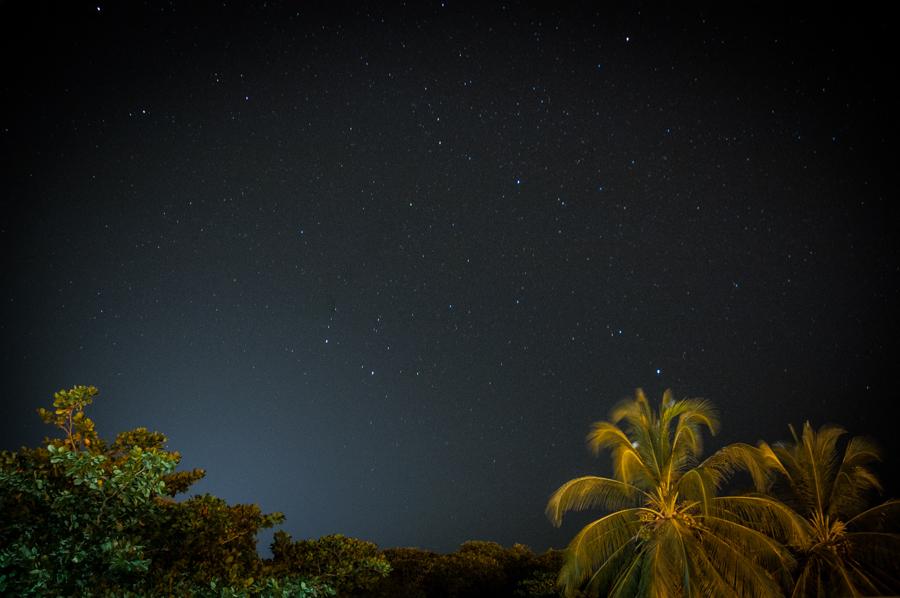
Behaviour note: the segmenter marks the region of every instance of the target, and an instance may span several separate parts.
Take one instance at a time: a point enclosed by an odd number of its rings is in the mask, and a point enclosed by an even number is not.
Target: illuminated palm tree
[[[832,425],[824,425],[817,431],[806,421],[800,437],[792,426],[793,443],[770,446],[761,442],[759,448],[769,467],[779,475],[763,489],[775,495],[784,497],[784,502],[804,518],[804,536],[801,542],[792,546],[798,554],[800,564],[792,596],[851,596],[900,593],[900,536],[896,532],[900,509],[900,500],[890,500],[867,509],[872,491],[881,491],[881,484],[868,466],[879,459],[878,449],[870,440],[854,436],[842,446],[841,439],[847,431]]]
[[[571,542],[558,580],[569,596],[580,587],[595,595],[673,597],[686,596],[770,596],[782,594],[781,588],[790,584],[790,568],[795,564],[788,550],[772,537],[779,536],[796,540],[802,521],[783,504],[764,496],[718,497],[717,491],[731,473],[739,469],[747,471],[760,484],[765,482],[766,470],[761,465],[756,447],[739,443],[725,447],[700,463],[703,427],[714,434],[719,424],[711,403],[701,399],[673,400],[671,391],[664,392],[659,410],[652,409],[640,388],[633,399],[626,399],[611,410],[610,421],[595,422],[587,440],[595,453],[608,448],[612,454],[614,478],[585,476],[567,482],[551,496],[546,514],[558,526],[565,511],[600,507],[609,513],[584,527]]]

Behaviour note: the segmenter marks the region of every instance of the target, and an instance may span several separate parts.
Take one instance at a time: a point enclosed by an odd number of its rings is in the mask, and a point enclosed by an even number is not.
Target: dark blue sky
[[[580,474],[609,474],[608,461],[590,457],[583,443],[590,424],[640,385],[657,399],[663,389],[710,399],[721,409],[722,434],[708,445],[786,438],[788,424],[836,422],[881,441],[892,472],[898,443],[887,413],[896,395],[898,260],[893,186],[888,185],[896,128],[886,20],[878,15],[795,15],[755,8],[739,15],[696,9],[665,13],[642,7],[535,10],[511,2],[485,9],[438,1],[383,9],[370,5],[135,3],[6,3],[0,4],[3,191],[2,227],[3,447],[34,445],[47,433],[34,413],[59,388],[92,383],[102,392],[91,413],[105,437],[138,425],[163,431],[188,466],[209,470],[197,490],[283,512],[295,538],[341,532],[380,543],[449,550],[468,538],[562,547],[577,528],[577,520],[555,531],[542,514],[547,498],[561,483]]]

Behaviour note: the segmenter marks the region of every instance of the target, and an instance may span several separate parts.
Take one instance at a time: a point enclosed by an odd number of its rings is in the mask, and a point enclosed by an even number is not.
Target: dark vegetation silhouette
[[[275,597],[362,596],[399,598],[501,596],[534,597],[604,595],[635,596],[842,596],[900,592],[895,556],[900,554],[896,523],[900,502],[893,499],[870,507],[870,499],[881,487],[870,466],[879,456],[873,443],[863,438],[845,439],[843,429],[827,425],[817,432],[807,423],[791,443],[726,446],[702,460],[703,432],[715,433],[719,423],[711,403],[698,399],[674,400],[669,390],[655,410],[641,391],[613,408],[609,420],[596,423],[587,439],[593,451],[612,451],[613,477],[585,476],[566,483],[551,497],[546,512],[555,524],[568,511],[597,507],[604,513],[575,536],[568,549],[537,554],[522,544],[506,548],[492,542],[470,541],[449,555],[413,548],[381,549],[371,542],[337,535],[298,540],[279,530],[273,538],[271,559],[259,558],[256,534],[285,520],[281,513],[264,514],[257,505],[231,505],[210,494],[175,500],[205,475],[203,470],[176,471],[181,455],[166,448],[166,436],[140,428],[122,433],[109,443],[98,435],[85,411],[99,392],[94,387],[80,386],[54,394],[53,409],[39,409],[40,417],[62,433],[36,447],[0,453],[0,596],[252,596]],[[720,495],[725,483],[737,472],[753,481],[747,493]]]

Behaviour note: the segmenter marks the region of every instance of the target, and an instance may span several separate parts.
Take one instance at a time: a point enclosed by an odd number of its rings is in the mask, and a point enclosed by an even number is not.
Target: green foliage
[[[504,584],[504,572],[499,561],[490,553],[474,550],[460,551],[443,556],[436,562],[427,580],[426,588],[429,596],[438,596],[457,597],[477,595],[499,595]]]
[[[230,504],[210,494],[175,500],[206,474],[203,470],[175,471],[181,455],[166,449],[166,436],[140,428],[119,434],[110,444],[103,440],[83,411],[99,394],[95,387],[78,386],[54,393],[53,409],[39,409],[40,418],[63,433],[61,438],[47,438],[41,447],[0,452],[0,596],[155,596],[313,598],[338,595],[377,598],[552,597],[564,589],[569,596],[604,593],[613,596],[777,595],[785,587],[795,596],[846,595],[899,591],[896,556],[900,551],[900,501],[890,500],[870,508],[871,493],[882,488],[870,466],[880,455],[872,442],[862,438],[843,439],[846,432],[832,425],[814,431],[808,422],[789,444],[729,445],[701,461],[704,428],[713,433],[719,424],[710,404],[698,399],[675,401],[667,390],[658,409],[651,408],[642,392],[614,407],[608,421],[595,423],[587,440],[594,451],[611,451],[614,477],[585,476],[563,484],[548,502],[547,513],[557,525],[566,511],[600,507],[607,513],[584,528],[566,550],[537,555],[521,544],[506,548],[492,542],[470,541],[449,555],[403,547],[381,551],[373,543],[337,535],[295,542],[284,532],[275,533],[272,560],[262,561],[256,551],[257,533],[284,521],[280,513],[264,514],[256,504]],[[750,474],[758,493],[738,496],[718,496],[722,486],[737,470]]]
[[[515,596],[526,598],[548,598],[560,596],[557,579],[563,564],[564,552],[556,550],[551,550],[543,554],[535,556],[527,569],[525,569],[516,584]]]
[[[429,584],[427,582],[438,560],[442,556],[436,553],[415,548],[392,548],[384,551],[384,555],[392,567],[389,576],[379,584],[376,596],[396,598],[428,598],[426,588]]]
[[[60,390],[54,394],[53,411],[42,408],[38,409],[38,413],[44,422],[55,426],[65,432],[67,445],[74,451],[80,448],[88,448],[98,440],[95,430],[93,421],[84,416],[84,408],[92,403],[94,398],[99,392],[96,387],[79,385],[69,390]]]
[[[177,596],[189,596],[196,598],[322,598],[336,595],[335,591],[326,585],[298,577],[286,577],[282,578],[266,577],[265,579],[255,580],[248,584],[228,585],[216,578],[204,583],[192,582],[188,580],[181,580],[162,595]]]
[[[91,403],[98,390],[93,387],[78,386],[68,391],[59,391],[54,396],[54,411],[40,410],[41,418],[66,432],[66,438],[47,441],[46,447],[1,453],[0,462],[0,592],[28,595],[71,595],[110,592],[117,587],[135,585],[151,565],[144,541],[144,527],[160,511],[154,499],[165,491],[165,476],[173,471],[178,457],[154,447],[145,449],[138,444],[119,443],[114,450],[107,450],[96,434],[93,422],[84,416],[83,408]]]
[[[272,546],[273,558],[269,568],[275,574],[302,575],[321,580],[335,589],[340,596],[368,592],[390,573],[391,566],[375,544],[361,540],[340,535],[330,535],[314,540],[292,541],[291,536],[283,531],[277,531]]]
[[[562,552],[552,551],[537,556],[528,548],[520,544],[505,548],[494,542],[471,541],[464,543],[455,553],[441,554],[413,548],[397,548],[385,550],[384,555],[391,564],[391,574],[375,587],[367,596],[390,598],[474,598],[500,596],[516,596],[539,597],[558,596],[556,580],[562,561]]]
[[[63,431],[64,438],[47,439],[43,447],[0,452],[0,594],[23,596],[120,596],[167,595],[190,596],[327,596],[330,590],[323,583],[294,576],[273,577],[256,553],[257,530],[282,522],[282,514],[263,514],[256,505],[230,505],[208,494],[178,503],[171,498],[205,475],[203,471],[174,472],[181,455],[165,450],[166,436],[140,428],[119,434],[110,445],[101,439],[83,410],[99,394],[95,387],[78,386],[54,394],[53,410],[39,409],[41,419]]]
[[[257,505],[229,505],[221,499],[210,495],[201,495],[179,503],[165,502],[148,539],[154,565],[148,576],[153,586],[170,592],[181,582],[203,585],[214,579],[221,584],[247,589],[263,576],[263,564],[256,552],[256,535],[260,529],[271,527],[283,522],[281,513],[263,514]]]
[[[457,552],[441,556],[433,567],[426,584],[430,595],[462,596],[493,595],[512,595],[518,588],[519,581],[529,577],[534,567],[535,554],[524,545],[516,544],[508,549],[494,542],[476,541],[469,541],[462,544]]]

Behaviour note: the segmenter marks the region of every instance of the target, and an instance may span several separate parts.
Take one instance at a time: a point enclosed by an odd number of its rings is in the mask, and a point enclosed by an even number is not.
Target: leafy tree
[[[271,527],[282,522],[284,517],[279,513],[263,514],[256,504],[228,505],[224,500],[208,494],[194,497],[182,502],[166,504],[158,518],[150,543],[153,567],[149,575],[153,586],[172,594],[179,584],[207,585],[212,579],[221,585],[242,589],[251,587],[265,575],[264,564],[257,554],[256,535],[260,529]]]
[[[375,598],[474,598],[504,596],[543,598],[558,595],[556,581],[562,561],[562,551],[551,551],[537,556],[526,546],[518,544],[506,549],[495,542],[469,541],[462,544],[455,553],[441,554],[415,548],[394,548],[385,550],[383,554],[391,566],[391,573],[366,595]]]
[[[525,598],[554,598],[559,596],[559,589],[557,585],[557,580],[564,561],[564,552],[557,550],[549,550],[543,554],[534,556],[527,571],[518,578],[514,595]]]
[[[438,558],[425,581],[426,594],[430,597],[462,598],[472,596],[492,596],[503,595],[504,572],[496,554],[492,554],[488,551],[474,550],[460,550],[453,553],[442,555]]]
[[[559,581],[569,595],[582,586],[595,595],[601,592],[610,596],[675,596],[779,595],[781,583],[788,584],[793,560],[788,550],[769,536],[777,533],[792,540],[800,534],[794,513],[778,502],[762,496],[717,496],[718,491],[732,472],[743,468],[759,480],[765,476],[752,446],[738,444],[725,447],[701,462],[703,428],[714,434],[719,424],[711,403],[701,399],[674,400],[670,389],[664,393],[658,410],[652,408],[640,388],[633,399],[624,400],[611,410],[610,421],[596,422],[587,440],[595,453],[608,448],[612,454],[614,478],[587,476],[568,481],[553,494],[547,506],[547,515],[558,526],[565,511],[599,507],[610,512],[584,527],[570,543]]]
[[[63,432],[63,438],[46,439],[43,447],[0,453],[0,594],[24,596],[122,596],[143,595],[308,597],[328,595],[330,590],[321,583],[289,575],[273,577],[256,553],[257,530],[277,524],[284,518],[278,513],[263,515],[256,505],[228,505],[220,499],[206,495],[179,502],[172,499],[205,474],[202,470],[174,472],[181,455],[165,450],[166,436],[140,428],[119,434],[111,444],[100,438],[84,410],[99,393],[94,386],[80,386],[54,393],[53,410],[39,409],[42,419]]]
[[[391,567],[391,573],[378,586],[376,595],[387,598],[429,598],[426,588],[426,582],[441,555],[430,551],[406,547],[386,549],[383,553]]]
[[[842,443],[846,431],[838,426],[824,425],[817,431],[806,421],[800,435],[790,426],[793,442],[770,445],[761,442],[759,448],[765,463],[776,474],[759,489],[783,498],[784,502],[798,513],[803,523],[803,537],[791,544],[798,554],[800,564],[792,596],[851,596],[900,593],[897,558],[900,553],[900,535],[896,534],[900,500],[889,500],[873,507],[868,507],[873,491],[881,491],[881,485],[869,465],[880,458],[879,451],[871,440],[855,436]]]
[[[84,409],[98,393],[95,387],[77,386],[67,391],[59,391],[54,396],[54,411],[40,410],[41,418],[65,431],[65,438],[45,441],[45,447],[2,453],[0,462],[0,592],[23,595],[88,595],[138,583],[151,564],[144,545],[144,526],[159,513],[154,499],[165,492],[165,476],[173,471],[178,459],[177,455],[153,448],[147,449],[120,437],[110,448],[96,435],[93,422],[84,416]]]
[[[339,595],[351,595],[368,592],[390,573],[390,564],[374,543],[343,536],[338,534],[325,536],[314,540],[302,540],[294,542],[288,533],[281,531],[277,531],[271,548],[273,555],[270,566],[272,573],[306,576],[321,580],[337,591]]]
[[[520,596],[537,597],[558,596],[556,581],[562,560],[560,551],[551,551],[537,556],[526,546],[517,543],[508,549],[494,542],[469,541],[462,544],[458,550],[449,554],[441,554],[414,548],[397,548],[385,550],[384,555],[391,562],[391,574],[377,586],[371,596],[397,598],[475,598],[501,596]]]
[[[460,589],[459,595],[511,596],[519,589],[519,582],[533,576],[536,568],[536,555],[524,544],[515,544],[508,549],[495,542],[481,541],[468,541],[463,543],[455,554],[448,560],[456,561],[456,567],[449,567],[450,576],[456,575],[471,582],[464,589]],[[467,575],[463,572],[455,573],[454,569],[460,567],[471,570]],[[558,574],[558,567],[553,573]]]

